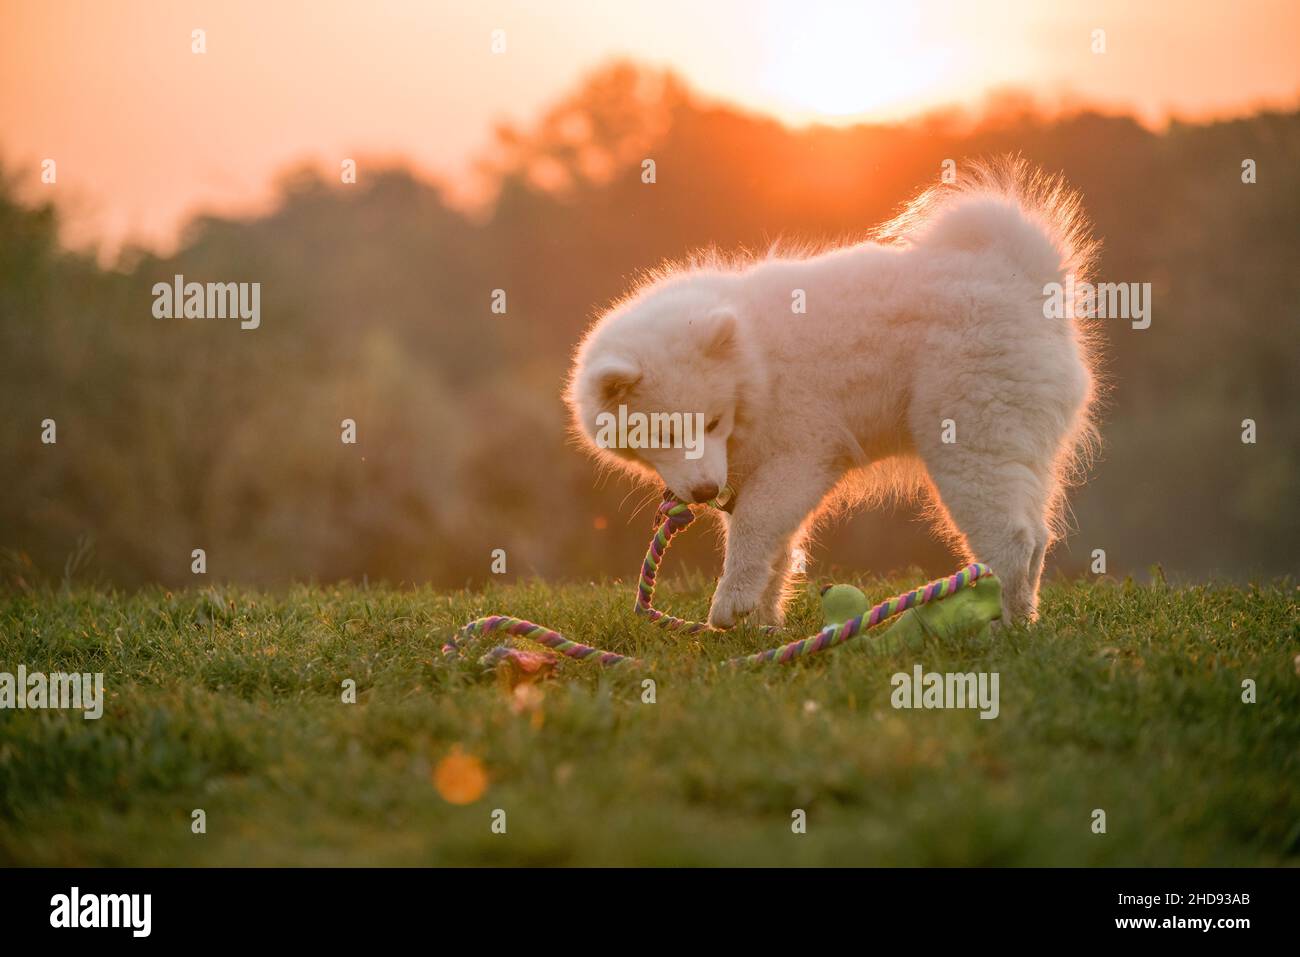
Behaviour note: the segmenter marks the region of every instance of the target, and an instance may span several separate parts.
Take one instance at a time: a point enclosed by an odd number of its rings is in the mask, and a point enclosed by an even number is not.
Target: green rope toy
[[[903,615],[885,634],[909,641],[921,635],[945,635],[970,627],[986,627],[988,622],[1000,616],[1000,585],[988,566],[973,562],[956,573],[890,599],[868,609],[864,595],[853,586],[837,585],[822,591],[823,605],[827,623],[817,634],[766,650],[724,660],[723,665],[736,666],[776,662],[785,663],[832,648],[852,639],[885,620]],[[654,589],[662,559],[673,537],[692,523],[697,514],[694,506],[677,501],[667,491],[658,510],[659,520],[642,566],[634,608],[635,612],[666,630],[692,634],[711,629],[708,623],[677,618],[652,607]],[[603,665],[643,665],[640,659],[584,645],[542,625],[510,616],[490,615],[467,623],[441,650],[448,655],[461,654],[464,645],[477,638],[499,632],[540,643],[565,656],[577,659],[593,657]],[[515,653],[503,644],[484,655],[481,662],[490,666]],[[725,487],[718,497],[699,507],[723,508],[734,494]],[[923,619],[920,607],[946,598],[952,598],[941,605],[931,605]],[[764,634],[777,631],[773,626],[763,626]]]

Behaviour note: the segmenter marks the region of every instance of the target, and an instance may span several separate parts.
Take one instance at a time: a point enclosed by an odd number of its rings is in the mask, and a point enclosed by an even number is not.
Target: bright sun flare
[[[769,5],[763,27],[771,54],[763,79],[769,92],[789,107],[833,117],[850,116],[900,105],[938,83],[944,61],[936,50],[925,48],[919,12],[905,4],[847,4]]]

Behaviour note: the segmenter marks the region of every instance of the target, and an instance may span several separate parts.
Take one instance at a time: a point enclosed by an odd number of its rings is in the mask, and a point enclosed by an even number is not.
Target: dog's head
[[[716,293],[692,289],[689,282],[651,289],[610,310],[592,326],[577,350],[566,393],[574,430],[584,445],[606,463],[646,475],[653,471],[682,502],[704,502],[715,496],[728,480],[728,442],[735,428],[743,376],[740,320],[734,308]]]

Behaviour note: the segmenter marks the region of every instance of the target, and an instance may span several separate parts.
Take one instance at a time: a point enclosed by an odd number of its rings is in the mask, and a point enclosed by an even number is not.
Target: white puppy
[[[577,435],[605,462],[658,476],[681,501],[707,501],[728,483],[739,493],[727,524],[724,568],[708,614],[711,625],[725,629],[753,611],[757,621],[779,623],[791,576],[791,555],[818,517],[835,507],[900,492],[931,491],[937,519],[966,557],[989,564],[1002,580],[1006,620],[1034,618],[1045,553],[1059,530],[1063,488],[1091,445],[1094,380],[1091,340],[1081,319],[1045,317],[1045,285],[1084,280],[1094,249],[1077,197],[1055,180],[1010,161],[964,173],[962,184],[929,189],[866,242],[811,254],[735,262],[712,259],[662,269],[597,319],[578,348],[566,393]],[[645,448],[644,433],[611,444],[609,424],[622,405],[624,413],[662,414],[667,448]],[[703,424],[702,443],[686,441],[691,421]]]

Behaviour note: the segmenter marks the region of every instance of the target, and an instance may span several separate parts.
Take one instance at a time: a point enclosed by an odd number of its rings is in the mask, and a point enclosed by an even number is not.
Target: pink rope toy
[[[827,627],[813,635],[756,653],[725,659],[723,665],[736,666],[776,662],[785,663],[835,647],[908,609],[953,595],[965,586],[993,573],[985,564],[971,563],[956,573],[882,602],[861,615]],[[732,496],[731,488],[724,488],[718,497],[699,507],[680,502],[666,493],[657,513],[663,516],[656,527],[640,572],[634,611],[664,629],[692,634],[712,629],[707,623],[678,618],[652,607],[656,579],[664,555],[673,537],[696,520],[696,508],[723,508]],[[503,615],[490,615],[467,623],[441,648],[445,655],[460,654],[469,641],[499,632],[539,643],[575,660],[593,657],[603,665],[644,665],[643,660],[575,642],[556,631],[530,621]],[[482,657],[485,664],[492,664],[513,653],[509,647],[501,644]],[[763,626],[765,634],[777,631],[773,626]]]

